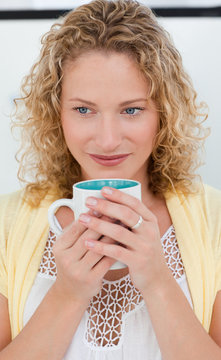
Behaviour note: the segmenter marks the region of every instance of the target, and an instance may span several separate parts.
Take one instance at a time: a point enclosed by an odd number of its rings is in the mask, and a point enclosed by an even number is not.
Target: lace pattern
[[[84,340],[89,347],[98,349],[111,348],[119,346],[122,338],[122,331],[124,324],[124,320],[125,316],[133,311],[136,311],[144,302],[140,293],[134,286],[132,282],[129,274],[119,280],[111,281],[103,279],[103,284],[102,288],[98,294],[92,298],[87,310],[88,314],[88,319],[85,331],[85,338]],[[184,268],[177,242],[173,224],[167,231],[161,239],[161,241],[165,257],[167,263],[172,272],[175,279],[179,280],[184,273]],[[57,273],[55,260],[53,254],[52,247],[56,240],[56,236],[49,230],[49,234],[45,249],[39,269],[39,273],[45,277],[56,278]]]
[[[39,269],[39,271],[42,275],[43,273],[45,277],[49,277],[56,278],[57,272],[55,260],[53,253],[52,247],[56,240],[56,236],[51,232],[53,231],[49,231],[48,239],[46,244],[42,258]]]
[[[163,236],[161,239],[161,241],[164,253],[165,258],[169,268],[170,268],[175,279],[180,279],[184,273],[184,268],[181,256],[176,238],[175,230],[173,226],[171,226]]]
[[[119,345],[120,339],[121,341],[122,331],[123,319],[127,313],[129,313],[133,310],[137,309],[137,306],[142,302],[142,297],[139,291],[134,287],[128,273],[125,277],[115,281],[108,281],[103,278],[103,286],[99,294],[93,297],[88,308],[88,312],[89,314],[87,328],[85,336],[86,342],[93,347],[111,347]]]

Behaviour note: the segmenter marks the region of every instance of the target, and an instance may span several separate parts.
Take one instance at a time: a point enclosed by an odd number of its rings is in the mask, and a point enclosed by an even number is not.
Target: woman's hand
[[[76,221],[64,229],[64,230],[57,240],[53,247],[53,251],[55,258],[57,270],[57,277],[54,286],[61,297],[67,299],[76,301],[85,304],[86,308],[91,298],[99,292],[102,286],[102,279],[111,266],[115,261],[113,259],[91,251],[85,247],[84,243],[87,238],[98,240],[101,236],[101,234],[93,230],[89,230],[83,225]],[[104,236],[100,241],[107,242],[114,242]]]
[[[116,189],[108,188],[102,188],[102,194],[106,199],[88,198],[86,204],[88,208],[95,210],[108,217],[117,219],[127,227],[105,221],[103,219],[94,217],[88,214],[84,214],[80,216],[79,221],[90,229],[106,236],[116,241],[119,244],[105,244],[85,236],[85,246],[100,255],[104,255],[122,262],[128,265],[131,278],[134,284],[142,293],[146,293],[153,286],[158,286],[166,279],[172,276],[166,264],[160,239],[160,234],[157,219],[153,213],[139,200]],[[141,215],[144,220],[137,229],[130,230],[138,221]]]

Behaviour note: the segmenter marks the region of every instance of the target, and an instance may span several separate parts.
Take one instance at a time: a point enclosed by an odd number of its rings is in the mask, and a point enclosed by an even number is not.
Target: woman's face
[[[112,53],[108,55],[102,52],[94,51],[83,55],[73,62],[65,65],[61,99],[61,119],[66,143],[71,153],[81,166],[83,179],[102,178],[127,178],[139,180],[143,183],[147,181],[147,162],[152,151],[158,127],[159,117],[152,100],[146,101],[149,91],[148,84],[138,69],[134,61],[125,54]]]

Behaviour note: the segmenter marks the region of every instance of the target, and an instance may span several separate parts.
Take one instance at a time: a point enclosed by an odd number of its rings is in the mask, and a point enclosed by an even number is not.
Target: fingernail
[[[111,195],[113,193],[112,189],[108,187],[104,187],[103,189],[102,187],[102,192],[108,195]]]
[[[86,204],[88,205],[92,205],[93,206],[97,205],[97,200],[94,198],[93,198],[90,197],[86,199]]]
[[[87,240],[85,242],[86,247],[93,248],[95,244],[91,241]]]
[[[99,218],[103,215],[102,214],[94,210],[93,213],[93,215]]]
[[[83,214],[82,213],[79,217],[79,220],[85,223],[89,223],[91,218],[90,217],[90,216]]]

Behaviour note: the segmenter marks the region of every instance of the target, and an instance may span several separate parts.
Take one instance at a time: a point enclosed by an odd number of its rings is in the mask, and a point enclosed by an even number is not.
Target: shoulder
[[[179,202],[181,206],[186,207],[186,210],[193,212],[196,211],[199,213],[210,214],[216,214],[217,210],[221,208],[221,191],[209,185],[201,183],[196,183],[198,184],[193,185],[189,193],[184,193],[178,189],[174,191],[167,194],[167,198],[175,199]]]
[[[24,200],[23,201],[24,195],[24,191],[23,189],[12,193],[4,195],[0,195],[0,230],[1,244],[4,238],[5,239],[6,239],[10,228],[15,219],[20,207]]]
[[[1,216],[6,213],[10,213],[15,211],[24,200],[24,189],[22,189],[15,192],[8,194],[0,195],[0,214]]]
[[[189,194],[185,196],[191,207],[204,217],[205,215],[205,220],[215,220],[215,219],[220,221],[221,199],[221,191],[209,185],[205,184],[197,184],[194,190],[195,190],[193,194]]]
[[[28,203],[26,196],[25,188],[10,194],[0,196],[0,249],[8,248],[12,245],[13,247],[15,243],[19,243],[20,241],[15,242],[14,240],[19,238],[23,239],[30,229],[34,229],[32,234],[35,236],[35,234],[38,230],[41,232],[40,236],[47,230],[48,224],[48,220],[47,212],[48,214],[48,209],[54,198],[50,193],[45,196],[37,207],[34,207]]]
[[[23,197],[25,191],[24,187],[23,189],[17,190],[17,191],[6,194],[0,194],[0,206],[3,203],[15,200],[16,201],[21,198]]]
[[[203,183],[199,183],[194,185],[194,186],[189,193],[184,193],[178,189],[168,192],[166,195],[167,204],[171,214],[173,215],[174,219],[180,218],[185,219],[194,227],[200,231],[204,233],[209,232],[211,240],[220,238],[221,230],[221,219],[220,215],[221,211],[221,191]]]
[[[195,193],[191,194],[185,196],[189,215],[197,227],[199,232],[202,232],[208,236],[208,240],[211,244],[214,249],[217,256],[221,256],[221,199],[221,192],[220,190],[206,184],[198,184]]]
[[[40,202],[40,204],[36,207],[30,204],[27,199],[26,194],[26,190],[24,187],[23,189],[7,194],[0,195],[0,213],[5,212],[3,211],[15,212],[20,209],[25,208],[29,208],[36,211],[36,209],[40,209],[43,207],[47,206],[52,202],[57,199],[56,194],[53,190],[48,191],[44,197]]]
[[[204,199],[207,201],[212,201],[216,203],[221,203],[221,190],[220,190],[209,185],[207,184],[200,183],[196,184],[194,188],[195,190],[195,195]]]
[[[206,203],[211,207],[212,205],[211,211],[214,206],[216,210],[218,207],[220,210],[221,204],[221,190],[215,188],[208,185],[204,184],[204,195]]]
[[[28,223],[31,219],[36,217],[38,214],[45,213],[53,200],[55,195],[51,192],[47,193],[40,203],[36,208],[29,204],[26,198],[26,193],[25,188],[17,191],[9,194],[4,195],[0,195],[0,226],[1,230],[4,229],[4,233],[8,235],[9,228],[12,228],[13,224],[17,221],[24,221],[24,220]]]

